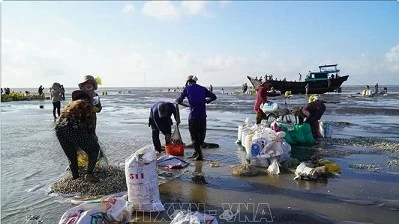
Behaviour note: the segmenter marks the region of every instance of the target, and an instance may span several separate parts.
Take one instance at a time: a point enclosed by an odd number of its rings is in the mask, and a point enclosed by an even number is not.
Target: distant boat
[[[298,94],[300,93],[305,94],[306,92],[305,86],[309,83],[309,94],[322,94],[328,92],[332,92],[336,91],[340,92],[342,83],[348,80],[349,75],[344,76],[340,76],[337,74],[341,71],[337,67],[338,64],[333,64],[329,65],[325,65],[319,66],[319,72],[309,72],[309,73],[303,82],[295,81],[277,80],[277,77],[274,81],[269,75],[267,80],[261,81],[252,77],[248,76],[247,77],[250,81],[255,89],[261,85],[270,84],[276,90],[280,90],[283,94],[287,91],[291,91],[292,94]]]

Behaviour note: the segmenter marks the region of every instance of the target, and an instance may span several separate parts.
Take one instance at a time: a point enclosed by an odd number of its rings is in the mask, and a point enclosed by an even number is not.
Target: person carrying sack
[[[85,181],[92,182],[99,182],[98,177],[94,176],[93,172],[100,149],[97,136],[95,130],[93,119],[94,119],[92,111],[93,110],[92,97],[82,90],[77,90],[72,93],[72,101],[64,107],[64,109],[56,123],[55,130],[56,135],[63,150],[69,161],[69,166],[74,180],[79,178],[79,173],[77,152],[79,148],[87,153],[89,161],[88,160],[87,172],[85,176]]]
[[[165,137],[165,143],[170,144],[172,140],[171,137],[171,127],[173,123],[171,117],[173,113],[176,125],[180,125],[180,120],[175,107],[174,103],[160,101],[156,103],[151,107],[148,126],[152,128],[152,138],[154,147],[157,152],[161,154],[161,145],[159,137],[160,131]]]

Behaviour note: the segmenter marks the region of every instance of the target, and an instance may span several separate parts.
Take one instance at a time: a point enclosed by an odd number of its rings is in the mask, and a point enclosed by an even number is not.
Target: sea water
[[[398,211],[399,181],[397,168],[390,169],[386,163],[388,159],[399,158],[398,154],[382,150],[377,153],[354,155],[332,159],[344,169],[341,176],[322,183],[317,183],[302,181],[293,181],[293,175],[286,174],[272,177],[268,176],[249,177],[245,178],[232,176],[229,167],[245,162],[245,153],[236,144],[238,127],[248,118],[255,122],[253,107],[255,95],[240,94],[240,87],[223,87],[226,94],[222,94],[221,87],[213,87],[218,99],[207,106],[207,129],[206,142],[219,143],[220,149],[204,149],[205,160],[218,162],[224,166],[217,168],[210,168],[206,162],[191,163],[191,169],[199,169],[206,174],[208,185],[198,185],[191,183],[190,179],[180,178],[160,186],[161,199],[164,203],[178,202],[182,203],[205,202],[220,212],[224,211],[223,203],[246,203],[267,204],[273,214],[271,218],[276,222],[305,223],[311,219],[313,223],[338,220],[343,221],[386,223],[395,223],[399,218]],[[51,100],[43,101],[20,101],[1,103],[1,223],[57,223],[64,212],[72,206],[67,198],[48,194],[49,187],[65,172],[68,162],[55,136]],[[166,88],[100,88],[98,92],[103,108],[98,114],[97,135],[111,164],[120,164],[137,149],[152,142],[148,119],[150,108],[157,101],[174,101],[181,92]],[[343,93],[328,93],[321,96],[326,102],[327,109],[321,120],[333,123],[334,130],[332,138],[347,139],[362,137],[369,137],[399,142],[399,86],[389,86],[387,96],[364,97],[360,95],[362,86],[343,86]],[[270,98],[268,100],[281,104],[287,103],[288,107],[303,106],[307,101],[306,95],[295,95],[287,100],[282,96]],[[181,121],[180,130],[184,143],[190,143],[187,118],[190,109],[180,106]],[[380,164],[381,169],[377,171],[357,170],[348,168],[350,163],[356,162]],[[339,145],[328,147],[332,149],[373,150],[365,147]],[[72,89],[66,88],[66,100],[61,103],[63,107],[70,100]],[[14,89],[14,91],[30,91],[34,93],[35,89]],[[186,156],[192,153],[192,149],[186,149]],[[107,91],[107,95],[102,95],[102,91]],[[238,219],[231,223],[241,223]]]

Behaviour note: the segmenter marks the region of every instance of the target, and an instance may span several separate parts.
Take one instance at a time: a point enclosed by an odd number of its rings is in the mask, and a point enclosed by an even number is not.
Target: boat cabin
[[[329,74],[332,73],[334,78],[334,72],[337,78],[340,70],[337,67],[338,64],[333,64],[329,65],[325,65],[319,66],[319,71],[317,72],[313,72],[309,71],[309,73],[305,80],[306,81],[326,80],[329,79]]]

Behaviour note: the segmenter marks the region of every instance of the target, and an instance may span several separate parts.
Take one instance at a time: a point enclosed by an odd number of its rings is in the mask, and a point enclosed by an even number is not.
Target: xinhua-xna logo
[[[221,208],[215,209],[208,209],[204,203],[165,203],[164,206],[166,210],[160,213],[152,213],[151,218],[141,213],[137,213],[135,214],[137,218],[142,214],[141,221],[154,223],[157,222],[169,222],[176,218],[184,219],[185,218],[194,218],[199,219],[205,223],[212,223],[212,219],[214,218],[225,223],[269,223],[273,221],[271,210],[268,203],[222,203]]]

